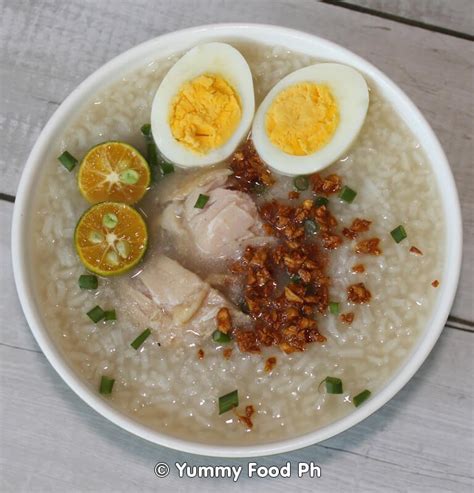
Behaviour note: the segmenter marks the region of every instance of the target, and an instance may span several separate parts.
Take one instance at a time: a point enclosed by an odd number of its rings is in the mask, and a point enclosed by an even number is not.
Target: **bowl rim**
[[[46,124],[33,147],[22,172],[14,207],[12,226],[12,259],[15,283],[22,308],[31,331],[48,361],[71,389],[94,410],[118,426],[144,439],[176,450],[205,456],[239,458],[271,455],[295,450],[318,443],[342,432],[362,421],[384,405],[408,382],[425,360],[436,342],[445,324],[455,295],[461,266],[462,244],[462,226],[459,200],[453,176],[443,149],[430,126],[416,106],[396,84],[368,61],[337,44],[309,33],[280,26],[251,23],[219,23],[192,27],[164,34],[140,44],[118,55],[91,74],[68,95]],[[90,97],[97,86],[103,86],[106,77],[113,81],[111,74],[119,74],[143,63],[142,54],[153,52],[156,59],[160,46],[183,44],[189,46],[201,42],[210,36],[214,39],[230,38],[243,41],[263,39],[283,41],[275,43],[287,48],[290,42],[319,46],[350,60],[350,64],[372,78],[376,85],[391,93],[394,100],[410,114],[410,123],[398,112],[418,138],[421,132],[425,139],[423,147],[436,177],[446,219],[445,234],[445,252],[442,278],[436,303],[424,329],[410,355],[381,390],[374,394],[370,400],[344,417],[320,429],[291,438],[253,445],[217,445],[182,439],[153,430],[114,408],[75,373],[49,335],[35,302],[34,289],[29,281],[28,238],[30,207],[40,165],[40,158],[47,150],[49,142],[55,138],[63,120],[67,120],[73,108]]]

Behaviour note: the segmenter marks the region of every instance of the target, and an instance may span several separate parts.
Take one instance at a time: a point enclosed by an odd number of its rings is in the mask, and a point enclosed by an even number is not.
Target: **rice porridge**
[[[257,444],[293,437],[312,431],[338,419],[354,410],[354,396],[368,388],[373,395],[390,379],[411,352],[427,322],[437,295],[433,282],[439,279],[443,254],[444,221],[436,182],[420,144],[369,80],[370,100],[367,116],[357,139],[343,157],[320,173],[324,177],[336,175],[358,195],[350,204],[338,195],[328,195],[328,208],[338,224],[333,228],[342,241],[335,249],[318,246],[326,262],[319,272],[329,279],[329,309],[316,312],[314,334],[321,334],[299,350],[283,350],[284,346],[260,344],[258,352],[210,337],[216,327],[214,317],[206,322],[211,330],[203,337],[193,332],[179,335],[175,319],[162,318],[150,325],[143,309],[137,310],[137,299],[126,291],[160,261],[169,276],[150,279],[168,296],[173,289],[186,290],[188,272],[193,283],[207,282],[206,300],[218,307],[223,296],[231,306],[232,322],[249,315],[237,311],[248,267],[242,259],[243,252],[222,257],[202,254],[198,247],[206,241],[205,233],[186,239],[163,222],[170,203],[179,195],[179,187],[201,177],[204,168],[179,169],[155,182],[137,206],[148,227],[149,243],[143,262],[128,273],[117,277],[100,277],[98,289],[80,290],[77,279],[86,272],[76,253],[73,239],[77,222],[89,205],[78,190],[76,178],[58,165],[56,157],[67,149],[73,156],[84,156],[92,146],[105,141],[124,141],[147,155],[147,144],[139,129],[150,120],[151,103],[163,77],[178,60],[179,56],[155,61],[115,81],[93,98],[57,140],[37,189],[33,230],[32,261],[35,265],[37,293],[46,327],[71,366],[92,388],[97,390],[103,374],[114,378],[113,392],[105,396],[115,408],[152,428],[174,436],[214,444]],[[291,72],[316,62],[311,57],[261,45],[235,44],[251,67],[257,107],[276,82]],[[238,204],[248,214],[273,201],[294,208],[313,196],[310,189],[295,191],[293,178],[272,172],[275,183],[261,194],[252,195],[253,205]],[[234,412],[218,413],[218,398],[238,388],[239,402]],[[96,305],[116,311],[116,320],[93,323],[86,313]],[[351,236],[350,226],[357,217],[370,221],[370,231]],[[371,293],[362,303],[348,296],[348,287],[362,285]],[[379,254],[369,251],[356,253],[358,242],[376,238]],[[344,383],[342,394],[330,394],[325,379],[329,376]],[[390,233],[402,224],[408,238],[398,244]],[[130,345],[149,326],[151,334],[137,349]],[[224,277],[232,271],[239,283],[230,286]],[[245,201],[241,190],[226,187],[235,194],[235,201]],[[170,219],[181,220],[187,212],[185,206]],[[299,274],[294,282],[296,297],[302,288]],[[245,419],[246,407],[251,408],[251,427]],[[205,248],[220,248],[214,237]],[[272,244],[275,240],[266,228],[264,237]],[[228,170],[218,180],[233,179]],[[190,291],[189,304],[199,296]],[[217,170],[227,170],[232,158]],[[198,221],[190,210],[190,221]]]

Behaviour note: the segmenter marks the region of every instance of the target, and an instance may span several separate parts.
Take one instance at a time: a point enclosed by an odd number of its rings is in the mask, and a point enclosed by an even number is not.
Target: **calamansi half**
[[[124,203],[112,202],[104,202],[90,207],[81,217],[76,227],[74,238],[75,246],[80,259],[88,270],[102,276],[111,276],[121,274],[134,267],[142,258],[146,250],[148,239],[147,227],[143,218],[134,208]]]
[[[91,148],[81,162],[78,175],[78,185],[82,194],[87,201],[94,204],[106,201],[113,201],[134,204],[142,198],[150,186],[150,170],[147,162],[138,150],[126,143],[115,141],[109,141]]]

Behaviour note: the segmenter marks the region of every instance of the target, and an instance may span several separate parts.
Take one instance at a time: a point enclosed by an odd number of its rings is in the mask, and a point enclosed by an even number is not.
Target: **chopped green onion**
[[[400,243],[403,239],[407,238],[407,234],[403,226],[399,224],[399,226],[390,232],[390,233],[392,237],[396,243]]]
[[[294,274],[289,276],[292,283],[299,284],[301,282],[301,278],[298,274]]]
[[[227,334],[218,330],[215,330],[212,335],[212,338],[214,342],[221,343],[226,343],[231,341],[231,337]]]
[[[140,129],[142,134],[147,140],[152,138],[151,124],[149,123],[142,125],[141,129]]]
[[[157,166],[150,166],[150,181],[151,183],[155,183],[159,182],[162,177],[162,175],[159,167]]]
[[[160,164],[161,170],[163,175],[166,175],[174,172],[175,171],[174,166],[173,164],[165,161],[162,161]]]
[[[139,179],[140,175],[139,174],[136,170],[132,169],[125,169],[125,170],[121,172],[119,176],[119,180],[123,183],[127,185],[133,185],[137,183]]]
[[[58,158],[58,159],[63,166],[70,172],[74,169],[78,162],[78,160],[67,151],[64,151]]]
[[[293,184],[296,190],[300,191],[304,191],[308,189],[309,185],[309,181],[307,177],[308,176],[301,175],[300,176],[296,176],[293,180]]]
[[[88,317],[95,323],[97,323],[105,318],[105,313],[100,306],[97,305],[87,313]]]
[[[342,380],[336,377],[333,377],[327,376],[325,380],[324,380],[326,387],[326,392],[329,394],[341,394],[343,393],[343,389]]]
[[[152,180],[156,182],[159,178],[159,174],[157,173],[158,159],[158,151],[152,135],[151,125],[148,123],[141,126],[141,132],[145,139],[147,146],[147,160],[150,167],[151,168]]]
[[[329,302],[329,307],[330,313],[334,315],[338,315],[340,310],[340,303],[338,302]]]
[[[152,169],[156,169],[155,168],[158,164],[158,151],[156,146],[154,142],[152,140],[147,143],[147,159],[148,163]]]
[[[222,414],[226,412],[239,405],[238,393],[238,389],[233,391],[223,396],[219,397],[219,414]]]
[[[112,229],[116,227],[118,223],[118,219],[117,216],[113,213],[106,213],[103,217],[102,222],[103,226],[109,229]]]
[[[94,275],[81,275],[79,278],[79,287],[82,289],[97,289],[98,285],[98,278]]]
[[[342,200],[348,203],[352,203],[355,198],[357,194],[357,192],[347,186],[344,186],[341,191],[340,190],[339,196]]]
[[[268,190],[268,188],[266,185],[260,184],[256,184],[252,187],[251,191],[254,193],[258,196],[264,195]]]
[[[366,400],[370,397],[371,393],[370,391],[366,389],[357,395],[353,397],[352,401],[355,407],[357,407],[359,406]]]
[[[131,345],[136,351],[141,346],[150,335],[151,334],[151,330],[147,327],[131,344]]]
[[[319,226],[315,221],[311,219],[307,219],[304,223],[304,227],[305,233],[307,236],[311,236],[316,234],[319,230]]]
[[[210,197],[208,195],[200,194],[194,206],[194,208],[203,209],[209,200]]]
[[[104,311],[104,320],[107,321],[113,321],[117,320],[116,311],[115,309],[111,309],[113,310],[108,310]]]
[[[108,376],[102,376],[101,379],[99,390],[100,394],[106,395],[111,394],[115,379],[107,377]]]
[[[328,198],[321,196],[319,196],[314,199],[314,204],[316,207],[327,206],[329,202]]]

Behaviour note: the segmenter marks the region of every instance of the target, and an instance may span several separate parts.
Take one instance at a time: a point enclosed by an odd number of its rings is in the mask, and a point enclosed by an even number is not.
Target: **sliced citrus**
[[[136,265],[141,259],[146,251],[148,236],[146,225],[141,215],[132,207],[123,203],[111,202],[104,202],[90,207],[81,217],[76,227],[74,240],[76,249],[81,260],[87,269],[102,276],[110,276],[124,273]]]
[[[98,145],[89,150],[81,163],[78,175],[78,186],[85,199],[91,203],[97,203],[105,201],[115,201],[133,204],[139,201],[145,194],[150,184],[150,170],[147,162],[137,149],[125,143],[116,141],[110,141]]]

